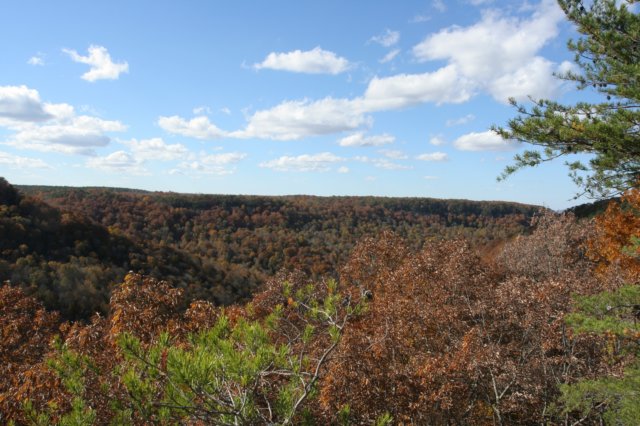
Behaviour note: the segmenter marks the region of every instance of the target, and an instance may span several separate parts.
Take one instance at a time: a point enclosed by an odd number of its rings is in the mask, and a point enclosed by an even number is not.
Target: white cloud
[[[364,132],[357,132],[343,138],[339,140],[339,145],[345,147],[350,147],[357,146],[361,147],[370,146],[379,146],[392,143],[395,141],[395,137],[391,135],[387,134],[375,135],[369,136],[365,136]]]
[[[58,152],[68,154],[95,155],[94,148],[107,146],[112,139],[104,133],[109,132],[118,132],[126,130],[126,126],[118,121],[110,121],[88,116],[75,116],[65,120],[58,120],[48,124],[26,126],[22,128],[5,143],[20,149],[27,149],[45,152]]]
[[[379,62],[383,64],[391,61],[400,53],[400,49],[394,49],[386,54],[384,57],[379,60]]]
[[[66,121],[73,119],[76,115],[74,107],[68,104],[64,103],[56,104],[44,103],[43,106],[44,109],[54,120],[59,122]]]
[[[39,122],[51,119],[54,116],[46,110],[45,104],[41,101],[37,90],[28,88],[27,86],[22,85],[20,86],[0,86],[0,125],[8,125],[12,122]]]
[[[497,11],[484,12],[482,19],[476,24],[466,27],[453,26],[429,36],[413,48],[413,54],[420,61],[445,60],[453,67],[460,76],[471,82],[476,89],[488,91],[493,97],[500,101],[505,101],[505,93],[509,90],[514,91],[507,95],[520,98],[530,95],[537,97],[543,97],[555,94],[561,89],[562,83],[550,76],[556,65],[537,55],[540,49],[558,34],[558,26],[565,16],[554,0],[543,0],[531,17],[527,19],[503,16]],[[526,78],[532,79],[520,90],[511,83],[511,78]]]
[[[312,172],[328,172],[333,164],[345,161],[345,159],[328,152],[316,154],[313,155],[305,154],[293,157],[294,156],[283,156],[276,159],[260,163],[259,166],[265,168],[269,168],[278,171]]]
[[[72,154],[95,155],[94,148],[108,145],[111,139],[105,133],[114,132],[120,132],[126,130],[126,126],[118,121],[110,121],[86,115],[76,116],[73,106],[64,103],[56,104],[42,102],[37,90],[22,86],[1,86],[0,91],[0,125],[15,131],[2,143],[21,149],[28,149],[46,152],[58,152]]]
[[[118,141],[122,144],[128,147],[137,159],[144,161],[149,160],[154,160],[169,161],[181,159],[185,159],[189,154],[189,150],[182,144],[167,144],[160,138],[154,138],[142,140],[133,139],[126,141]]]
[[[460,137],[454,141],[454,145],[457,149],[465,151],[498,151],[514,149],[515,145],[514,142],[505,140],[493,131],[489,130],[484,132],[471,132]]]
[[[445,144],[446,142],[444,138],[440,135],[435,135],[437,136],[432,136],[429,141],[429,143],[435,146],[440,146]]]
[[[231,110],[227,107],[222,107],[221,109],[220,107],[220,112],[221,112],[226,115],[230,115],[232,113]]]
[[[87,81],[92,82],[103,79],[118,79],[121,73],[128,73],[129,67],[127,62],[115,63],[113,62],[109,53],[104,46],[91,45],[88,49],[88,56],[82,56],[74,50],[66,49],[62,50],[69,55],[73,61],[89,65],[91,67],[89,71],[83,74],[81,78]]]
[[[116,151],[104,157],[97,157],[89,159],[86,164],[88,167],[115,173],[123,173],[137,175],[145,175],[149,174],[147,170],[142,167],[142,163],[140,160],[136,159],[130,154],[124,151]]]
[[[377,43],[385,47],[389,47],[397,44],[400,38],[400,33],[397,31],[393,31],[387,28],[384,33],[373,37],[368,41]]]
[[[408,157],[403,151],[397,150],[388,150],[384,149],[386,150],[380,150],[378,151],[386,157],[392,159],[399,160],[403,160],[408,159]]]
[[[449,159],[448,155],[446,153],[440,152],[435,152],[431,153],[425,153],[417,156],[416,159],[424,161],[437,162],[441,162],[448,161]]]
[[[344,174],[349,173],[350,169],[349,168],[345,166],[342,166],[338,168],[337,172],[341,174]]]
[[[428,175],[424,176],[424,179],[427,180],[435,180],[439,179],[439,177],[430,175]]]
[[[297,50],[285,53],[279,53],[273,52],[268,55],[263,62],[254,64],[254,69],[269,69],[303,73],[318,74],[338,74],[348,70],[351,66],[348,60],[333,53],[322,49],[318,46],[311,50],[307,51]]]
[[[17,156],[4,152],[0,151],[0,165],[6,166],[12,169],[37,168],[52,168],[40,159],[30,158]]]
[[[473,94],[467,81],[459,75],[455,65],[449,65],[436,71],[419,74],[401,74],[384,78],[375,77],[370,82],[364,96],[363,103],[365,110],[373,111],[403,108],[425,102],[433,102],[437,104],[448,103],[459,103],[467,101]]]
[[[188,121],[182,117],[176,116],[165,117],[164,115],[158,118],[158,124],[161,128],[170,133],[203,140],[217,139],[226,135],[226,133],[210,122],[208,117],[204,116],[198,116]]]
[[[298,140],[306,137],[332,134],[352,130],[371,123],[371,118],[365,115],[360,99],[335,99],[329,97],[315,101],[303,100],[285,101],[269,109],[260,110],[246,117],[247,123],[244,129],[229,132],[223,131],[210,122],[208,118],[203,116],[188,120],[178,116],[160,117],[158,123],[163,129],[171,133],[201,139],[213,139],[221,137],[226,137],[243,139],[252,138],[278,140]]]
[[[370,122],[370,119],[363,115],[362,109],[358,107],[357,102],[345,99],[324,98],[320,100],[311,102],[307,100],[297,101],[286,101],[270,109],[255,112],[249,119],[245,129],[230,133],[229,136],[240,138],[254,138],[280,140],[295,140],[310,136],[332,134],[355,129]]]
[[[26,62],[30,65],[37,66],[43,66],[45,65],[44,56],[42,53],[38,52],[37,54],[29,58],[30,59]]]
[[[474,114],[467,114],[467,115],[455,119],[451,119],[447,120],[445,124],[446,124],[447,127],[451,127],[466,124],[472,121],[476,118]]]
[[[360,129],[371,124],[373,119],[366,113],[403,108],[424,102],[447,103],[459,103],[468,100],[473,94],[469,89],[469,85],[456,71],[455,66],[451,65],[432,72],[417,74],[404,74],[383,78],[372,78],[363,96],[350,99],[329,97],[314,101],[305,99],[299,100],[285,101],[271,108],[258,111],[247,117],[247,123],[244,129],[228,132],[220,130],[205,117],[198,117],[189,121],[177,116],[159,118],[159,125],[169,132],[202,139],[210,139],[223,136],[234,138],[251,138],[281,140],[298,140],[306,137],[332,134]],[[361,131],[343,139],[339,144],[346,146],[378,145],[391,142],[390,136],[366,138]]]
[[[358,156],[353,159],[360,162],[372,164],[376,167],[388,170],[407,170],[412,169],[412,166],[396,163],[391,161],[386,158],[372,158],[365,156]]]
[[[488,86],[489,90],[497,100],[507,100],[510,96],[520,100],[525,99],[530,95],[534,95],[537,98],[553,98],[558,93],[561,83],[552,73],[560,70],[554,64],[546,59],[539,57],[535,57],[528,64],[494,79]]]

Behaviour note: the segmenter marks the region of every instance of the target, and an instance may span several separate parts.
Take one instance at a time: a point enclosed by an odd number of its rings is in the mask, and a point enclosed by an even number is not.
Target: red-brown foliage
[[[5,284],[0,286],[0,424],[12,418],[21,419],[22,403],[27,396],[38,403],[54,402],[63,405],[65,400],[63,396],[54,396],[51,391],[60,384],[53,373],[40,364],[49,347],[50,340],[59,333],[57,314],[47,312],[35,298],[27,296],[19,289]]]
[[[320,402],[328,418],[348,404],[355,424],[368,424],[385,412],[390,412],[397,422],[420,424],[464,423],[469,424],[516,424],[544,422],[547,410],[558,394],[557,384],[599,369],[600,347],[586,338],[574,339],[566,332],[562,318],[570,308],[572,294],[593,293],[600,285],[588,275],[588,264],[575,241],[584,239],[571,218],[542,216],[535,233],[505,246],[504,266],[490,267],[463,241],[431,242],[418,254],[410,254],[397,239],[384,236],[379,240],[367,239],[355,251],[351,261],[344,269],[342,280],[370,289],[373,296],[367,313],[346,331],[338,355],[322,384]]]

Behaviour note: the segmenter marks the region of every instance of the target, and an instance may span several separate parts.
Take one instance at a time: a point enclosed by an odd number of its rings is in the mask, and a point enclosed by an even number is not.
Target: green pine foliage
[[[344,328],[353,317],[363,312],[364,300],[357,304],[340,292],[336,281],[330,280],[293,289],[289,282],[283,282],[279,296],[287,300],[287,307],[277,303],[265,316],[257,316],[249,304],[246,316],[234,318],[222,311],[212,326],[180,337],[164,331],[148,343],[131,333],[125,332],[116,337],[120,359],[111,375],[124,386],[126,398],[111,403],[111,425],[156,424],[163,425],[192,424],[238,425],[312,423],[313,415],[307,411],[307,401],[317,396],[317,383],[340,341]],[[83,399],[87,369],[92,368],[92,360],[58,343],[49,367],[54,370],[73,399],[69,410],[54,422],[54,406],[49,411],[37,412],[29,400],[23,407],[27,418],[35,425],[96,425],[96,414]],[[385,417],[378,424],[389,424],[391,418]]]
[[[56,338],[52,344],[56,350],[56,355],[48,360],[48,365],[60,378],[64,387],[71,397],[70,410],[61,416],[57,422],[53,422],[53,412],[59,408],[55,405],[50,403],[47,410],[39,412],[34,408],[33,403],[29,400],[24,401],[23,408],[27,418],[32,426],[49,426],[53,424],[60,426],[90,426],[96,423],[96,412],[82,400],[85,389],[84,375],[90,364],[88,358],[74,352]]]
[[[540,148],[516,155],[514,164],[505,168],[502,179],[522,168],[536,166],[546,161],[575,154],[591,154],[588,164],[578,161],[566,162],[571,175],[582,191],[578,196],[585,194],[595,198],[604,198],[619,194],[636,185],[640,174],[640,139],[638,129],[640,118],[640,17],[632,8],[636,0],[597,0],[589,3],[579,0],[558,0],[569,21],[574,23],[583,37],[568,43],[569,49],[575,53],[575,61],[580,71],[564,73],[558,77],[571,82],[581,90],[594,90],[603,100],[597,103],[581,102],[569,106],[550,100],[535,100],[532,109],[511,99],[519,115],[508,122],[507,128],[493,127],[502,137],[530,144]]]
[[[640,352],[640,285],[623,286],[614,292],[603,292],[593,296],[576,298],[576,312],[567,316],[566,321],[577,333],[592,333],[605,336],[609,343],[610,359],[611,365],[621,364],[626,367],[621,374],[581,380],[573,384],[564,384],[559,387],[562,394],[559,401],[563,407],[565,413],[578,412],[585,418],[602,418],[607,424],[630,425],[640,425],[640,362],[638,358]]]

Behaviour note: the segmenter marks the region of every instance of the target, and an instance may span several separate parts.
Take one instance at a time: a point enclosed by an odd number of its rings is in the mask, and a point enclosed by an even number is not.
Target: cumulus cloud
[[[379,44],[385,47],[389,47],[397,44],[400,38],[400,33],[397,31],[393,31],[387,28],[383,33],[372,37],[369,41]]]
[[[327,97],[313,102],[308,99],[285,101],[271,108],[257,111],[247,118],[247,123],[244,129],[228,132],[221,131],[205,117],[198,117],[190,121],[177,116],[159,118],[159,125],[169,132],[202,139],[210,139],[223,136],[234,138],[252,138],[278,140],[297,140],[312,136],[318,136],[358,130],[373,123],[368,113],[402,108],[425,102],[446,103],[459,103],[468,100],[473,94],[467,81],[454,70],[455,66],[451,65],[435,71],[419,74],[403,74],[381,78],[376,77],[371,80],[363,96],[350,99]],[[343,139],[340,144],[344,146],[361,146],[391,143],[388,135],[381,139],[375,137],[371,139],[357,133]]]
[[[126,130],[126,126],[118,121],[110,121],[88,116],[75,116],[67,120],[56,121],[41,125],[34,125],[22,128],[9,139],[6,144],[22,149],[27,149],[45,152],[58,152],[68,154],[95,155],[94,148],[107,146],[112,139],[104,133],[109,132],[118,132]]]
[[[116,151],[106,156],[90,158],[86,163],[87,167],[115,173],[122,173],[138,175],[146,175],[150,173],[142,166],[142,161],[133,157],[132,155],[124,151]]]
[[[46,110],[46,106],[41,100],[37,90],[28,88],[27,86],[22,85],[20,86],[0,86],[0,125],[6,125],[12,121],[23,122],[41,122],[53,118],[53,115]]]
[[[356,146],[360,147],[375,146],[379,146],[393,143],[395,141],[395,137],[389,134],[374,135],[370,136],[366,136],[364,132],[357,132],[343,138],[339,140],[339,145],[345,147],[351,147]]]
[[[28,149],[46,152],[58,152],[72,154],[95,155],[94,148],[108,145],[111,139],[106,133],[113,132],[120,132],[126,130],[126,126],[118,121],[104,120],[96,117],[85,115],[76,115],[73,106],[64,103],[56,104],[42,102],[37,90],[22,86],[2,86],[0,90],[0,126],[6,127],[14,131],[3,143],[21,149]]]
[[[561,68],[566,68],[566,63],[561,64],[559,67],[546,59],[539,57],[534,57],[530,63],[515,70],[498,77],[489,83],[488,88],[490,92],[496,99],[504,101],[512,97],[519,99],[524,99],[531,95],[537,98],[551,98],[556,96],[562,84],[553,74],[555,71],[561,72]]]
[[[365,110],[374,111],[402,108],[426,102],[433,102],[437,104],[448,103],[460,103],[469,100],[473,94],[470,85],[457,71],[455,65],[449,65],[433,72],[418,74],[401,74],[384,78],[375,77],[369,83],[362,101]]]
[[[424,161],[435,162],[439,162],[448,161],[449,158],[447,154],[443,152],[434,152],[432,153],[425,153],[417,156],[416,159]]]
[[[210,122],[209,118],[205,116],[199,116],[189,120],[183,118],[178,116],[168,116],[170,117],[161,116],[158,120],[158,124],[161,128],[170,133],[203,140],[217,139],[226,135],[226,133]]]
[[[231,137],[246,138],[254,138],[280,140],[295,140],[310,136],[324,135],[357,129],[361,126],[370,122],[369,118],[365,116],[355,101],[344,99],[335,99],[331,97],[312,102],[307,100],[297,101],[286,101],[270,109],[255,112],[249,119],[245,129],[230,133]]]
[[[188,120],[179,116],[159,117],[158,124],[162,128],[170,133],[201,139],[213,139],[224,137],[243,139],[253,138],[277,140],[297,140],[307,137],[339,133],[345,131],[354,130],[371,123],[371,118],[367,116],[359,99],[336,99],[328,97],[317,101],[303,100],[285,101],[271,108],[257,111],[248,117],[245,128],[231,132],[223,131],[209,121],[207,117],[202,116]]]
[[[6,166],[12,169],[39,168],[51,168],[50,166],[40,159],[31,158],[18,156],[5,152],[0,151],[0,165]]]
[[[479,90],[487,90],[496,100],[505,101],[508,96],[522,98],[531,95],[535,97],[549,97],[559,91],[562,83],[550,77],[557,65],[537,55],[541,48],[558,34],[558,25],[565,17],[555,1],[544,0],[528,20],[505,16],[496,11],[485,11],[479,23],[466,27],[452,26],[429,36],[413,48],[413,54],[420,61],[447,60],[452,71],[470,82]],[[526,78],[530,79],[524,87],[517,86],[511,83],[511,78]]]
[[[497,151],[510,150],[515,148],[515,142],[505,140],[493,131],[489,130],[484,132],[472,132],[459,137],[454,141],[454,145],[457,149],[465,151]]]
[[[271,108],[257,111],[246,118],[247,122],[243,129],[229,132],[220,129],[209,121],[208,117],[199,117],[189,120],[178,116],[160,117],[158,123],[163,129],[171,133],[201,139],[213,139],[223,137],[243,139],[251,138],[277,140],[299,140],[307,137],[325,135],[355,130],[363,126],[370,125],[372,121],[371,117],[367,116],[362,99],[337,99],[329,97],[323,99],[312,101],[305,99],[301,100],[285,101]]]
[[[127,62],[114,63],[109,53],[105,47],[96,45],[91,45],[88,49],[88,56],[83,56],[79,54],[74,50],[66,49],[62,51],[69,55],[73,61],[89,65],[91,69],[80,77],[86,81],[93,82],[103,79],[118,79],[121,73],[128,73],[129,67]]]
[[[277,171],[312,172],[324,172],[329,171],[334,164],[345,161],[345,159],[328,152],[324,152],[317,154],[305,154],[297,156],[283,156],[269,161],[263,162],[259,164],[260,167],[272,169]]]
[[[323,50],[320,46],[308,51],[295,50],[290,52],[282,53],[271,52],[261,63],[254,64],[254,69],[269,69],[312,74],[331,74],[336,75],[348,70],[351,66],[348,60],[342,57],[337,56],[334,52]]]
[[[349,173],[350,169],[349,168],[345,166],[342,166],[338,168],[337,172],[341,174],[344,174]]]
[[[126,141],[118,141],[122,144],[128,147],[137,159],[144,161],[149,160],[171,161],[174,160],[185,159],[189,154],[189,150],[182,144],[168,144],[164,142],[162,138],[154,138],[141,140],[133,139]]]
[[[386,54],[384,57],[379,60],[379,62],[383,64],[391,61],[400,53],[400,49],[394,49]]]

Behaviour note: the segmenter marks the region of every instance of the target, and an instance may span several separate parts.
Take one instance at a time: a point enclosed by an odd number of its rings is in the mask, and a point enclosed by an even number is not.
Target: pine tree
[[[539,148],[516,155],[514,164],[507,167],[499,179],[503,179],[518,170],[572,154],[592,154],[587,165],[579,161],[566,162],[572,177],[581,190],[577,197],[585,194],[593,198],[604,198],[619,194],[637,185],[640,174],[640,18],[633,8],[637,0],[596,0],[588,2],[577,0],[557,0],[568,19],[576,24],[577,30],[584,36],[577,40],[570,40],[567,47],[575,53],[575,62],[581,71],[562,74],[558,77],[576,84],[579,90],[591,89],[603,97],[600,103],[579,102],[574,105],[565,105],[549,100],[536,100],[531,108],[511,100],[518,112],[518,116],[510,120],[506,128],[493,127],[503,138],[531,144]]]

